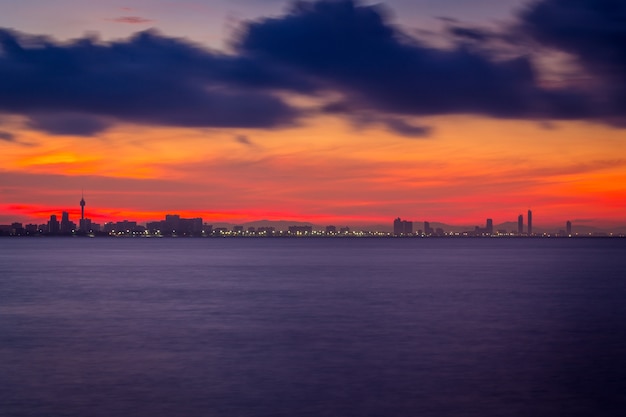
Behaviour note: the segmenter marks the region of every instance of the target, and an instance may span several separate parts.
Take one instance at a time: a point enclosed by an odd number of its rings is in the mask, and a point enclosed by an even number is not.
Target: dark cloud
[[[51,134],[58,135],[93,136],[109,128],[112,124],[111,122],[101,118],[83,114],[68,114],[46,113],[31,115],[28,123],[28,127],[39,130],[45,131]]]
[[[112,19],[108,19],[110,20],[118,23],[139,24],[143,24],[155,22],[153,20],[144,18],[137,16],[123,16],[121,17],[114,18]]]
[[[622,0],[544,0],[533,3],[520,14],[521,30],[540,44],[571,54],[586,71],[595,84],[594,88],[602,92],[602,96],[597,101],[598,109],[607,120],[626,126],[626,2]]]
[[[469,27],[459,26],[454,25],[447,28],[449,33],[456,37],[461,38],[466,38],[475,41],[485,41],[491,38],[492,34],[487,31],[482,29]]]
[[[16,142],[16,137],[12,133],[4,131],[0,131],[0,141],[11,142]]]
[[[27,147],[32,147],[37,145],[34,143],[21,140],[19,140],[17,136],[12,133],[5,131],[0,131],[0,142],[7,142],[9,143]]]
[[[531,36],[542,44],[570,53],[579,59],[580,63],[590,70],[598,71],[616,78],[626,79],[626,2],[622,0],[543,0],[532,4],[521,13],[521,18],[524,32]]]
[[[127,39],[107,42],[88,37],[62,43],[43,36],[31,36],[0,28],[0,112],[30,117],[29,126],[57,134],[95,135],[117,122],[193,127],[275,128],[292,125],[307,114],[283,100],[282,91],[312,96],[331,91],[340,98],[320,111],[351,115],[374,114],[389,129],[411,136],[428,136],[429,128],[408,124],[403,117],[462,113],[537,120],[594,120],[626,125],[626,11],[626,2],[619,0],[543,0],[531,4],[518,15],[517,36],[574,55],[593,81],[592,86],[569,83],[550,88],[539,82],[533,62],[528,56],[511,54],[512,43],[505,54],[479,45],[512,37],[511,31],[491,31],[463,26],[458,21],[448,20],[448,36],[453,35],[452,48],[428,46],[391,24],[386,9],[350,0],[323,0],[315,2],[295,2],[283,16],[243,23],[232,42],[231,55],[209,50],[184,39],[167,37],[154,31],[142,31]]]
[[[300,77],[241,56],[229,56],[209,51],[187,41],[163,36],[153,31],[141,32],[126,40],[104,43],[96,39],[84,38],[62,44],[48,38],[29,36],[6,30],[0,30],[0,112],[34,115],[31,125],[54,133],[81,130],[87,134],[92,134],[105,127],[99,120],[103,118],[136,123],[197,127],[255,127],[270,128],[293,124],[299,116],[299,112],[272,93],[273,89],[310,90],[311,86]],[[86,116],[86,121],[79,124],[76,118],[56,122],[43,115],[65,113]]]
[[[365,129],[372,126],[381,126],[394,133],[409,138],[425,138],[431,136],[433,129],[428,126],[418,125],[408,122],[401,118],[387,115],[380,115],[370,112],[350,112],[350,120],[356,129]],[[341,106],[341,104],[336,104],[333,109],[333,105],[325,109],[330,113],[345,112],[346,108]]]
[[[296,68],[302,72],[313,75],[326,84],[327,88],[344,93],[343,107],[355,110],[362,108],[397,114],[425,115],[459,113],[471,113],[506,118],[547,119],[599,119],[612,110],[597,107],[604,97],[594,97],[582,88],[546,89],[539,86],[531,60],[526,55],[506,59],[493,53],[472,48],[462,43],[451,49],[443,49],[427,46],[410,37],[388,22],[385,10],[377,6],[367,6],[351,0],[323,0],[316,2],[295,2],[287,15],[249,23],[237,46],[239,53],[251,54]],[[460,28],[456,31],[475,40],[487,35],[473,30]]]
[[[408,137],[417,138],[424,138],[430,136],[432,132],[432,128],[425,126],[415,125],[407,122],[401,119],[395,118],[384,118],[383,121],[387,128],[397,134]]]
[[[234,137],[235,141],[241,144],[248,146],[252,146],[254,145],[253,143],[247,136],[243,135],[238,135]]]

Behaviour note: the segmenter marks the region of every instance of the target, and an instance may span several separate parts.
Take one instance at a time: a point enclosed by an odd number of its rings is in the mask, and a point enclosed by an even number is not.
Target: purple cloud
[[[124,16],[115,18],[110,19],[106,19],[108,20],[119,23],[136,24],[145,24],[154,22],[154,20],[140,17],[138,16]]]

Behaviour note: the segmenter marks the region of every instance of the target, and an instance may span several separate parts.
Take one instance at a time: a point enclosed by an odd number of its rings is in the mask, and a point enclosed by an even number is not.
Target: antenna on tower
[[[84,208],[86,204],[85,200],[84,199],[84,191],[85,190],[81,189],[81,198],[80,202],[81,210],[81,220],[84,220]]]

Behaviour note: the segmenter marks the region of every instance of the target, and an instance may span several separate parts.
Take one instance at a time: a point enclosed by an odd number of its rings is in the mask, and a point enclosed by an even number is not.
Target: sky
[[[514,220],[531,208],[536,227],[566,224],[611,228],[626,226],[626,4],[620,0],[475,0],[394,0],[380,3],[342,0],[291,2],[274,0],[186,1],[144,0],[99,2],[67,0],[0,1],[0,222],[44,223],[50,215],[68,211],[76,221],[82,192],[86,201],[86,215],[98,223],[127,219],[142,222],[161,219],[168,213],[203,218],[206,223],[282,220],[341,225],[391,224],[394,218],[473,225],[492,218],[496,224]]]

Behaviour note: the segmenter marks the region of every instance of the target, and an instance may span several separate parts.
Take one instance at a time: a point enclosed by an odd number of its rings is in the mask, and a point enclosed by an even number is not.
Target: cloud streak
[[[143,24],[152,23],[155,21],[154,20],[141,17],[137,16],[122,16],[120,17],[115,18],[111,19],[108,19],[108,20],[119,23],[136,24]]]
[[[16,141],[16,137],[12,133],[4,131],[0,131],[0,141],[15,143]]]

